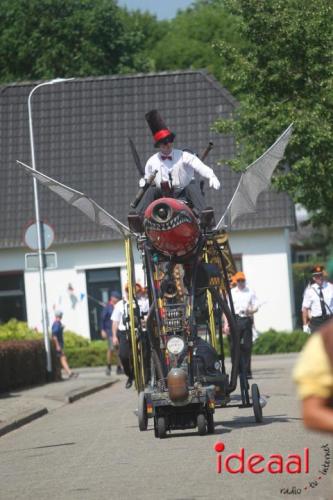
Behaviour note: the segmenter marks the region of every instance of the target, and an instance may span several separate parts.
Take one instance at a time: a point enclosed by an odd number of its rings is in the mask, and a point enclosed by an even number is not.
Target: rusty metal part
[[[183,369],[179,368],[172,368],[169,372],[167,378],[168,390],[170,399],[174,402],[179,402],[184,401],[188,398],[189,392],[188,384],[187,375]]]

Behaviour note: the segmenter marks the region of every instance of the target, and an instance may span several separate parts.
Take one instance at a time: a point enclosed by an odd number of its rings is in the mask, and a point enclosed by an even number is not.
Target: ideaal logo
[[[225,472],[232,474],[241,474],[246,471],[255,474],[260,474],[265,472],[271,474],[283,474],[281,473],[294,474],[309,473],[310,460],[308,447],[304,449],[302,454],[288,454],[286,458],[282,454],[276,453],[272,454],[267,457],[258,453],[253,453],[247,456],[244,448],[240,449],[239,453],[232,453],[225,456],[221,453],[225,450],[225,446],[223,442],[217,442],[214,448],[217,454],[216,469],[218,474]]]
[[[228,473],[233,474],[242,474],[247,471],[253,474],[260,474],[264,473],[273,474],[281,474],[285,473],[289,475],[298,474],[310,474],[310,455],[309,448],[304,448],[302,454],[289,453],[286,457],[279,453],[275,453],[271,454],[267,457],[258,453],[253,453],[247,456],[244,448],[240,449],[239,453],[233,453],[226,455],[222,454],[225,450],[225,446],[223,442],[217,442],[213,448],[217,454],[216,459],[216,470],[218,474]],[[327,475],[331,461],[331,453],[328,444],[324,444],[320,448],[323,454],[323,460],[317,472],[318,475],[309,479],[306,485],[301,488],[294,486],[280,489],[280,494],[287,495],[298,495],[309,490],[317,487],[321,479]]]

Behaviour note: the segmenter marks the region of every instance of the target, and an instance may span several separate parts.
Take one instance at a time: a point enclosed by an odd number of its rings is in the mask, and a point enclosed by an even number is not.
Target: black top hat
[[[175,138],[175,134],[168,129],[165,124],[158,111],[156,110],[150,110],[145,116],[147,122],[152,132],[155,142],[154,146],[157,147],[164,141],[168,141],[172,142]]]
[[[311,270],[312,275],[318,274],[322,274],[324,270],[324,266],[320,265],[315,265],[317,266],[314,266]]]

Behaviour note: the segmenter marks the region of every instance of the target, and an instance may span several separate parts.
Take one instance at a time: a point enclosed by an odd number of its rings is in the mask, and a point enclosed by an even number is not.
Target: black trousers
[[[121,361],[126,376],[132,380],[134,379],[134,375],[133,371],[131,350],[130,337],[128,332],[118,330],[117,335],[119,343],[119,357]]]
[[[240,334],[241,354],[244,364],[246,374],[249,374],[251,371],[251,359],[253,340],[252,327],[253,323],[253,319],[249,317],[241,317],[236,315],[236,319]]]
[[[316,317],[312,317],[309,324],[310,329],[311,333],[313,333],[317,331],[319,327],[327,321],[332,318],[332,315],[325,315],[327,316],[321,315],[323,316]]]

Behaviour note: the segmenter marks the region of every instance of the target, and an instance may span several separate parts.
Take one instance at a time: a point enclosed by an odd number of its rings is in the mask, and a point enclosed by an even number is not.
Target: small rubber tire
[[[264,421],[263,420],[262,408],[260,404],[260,394],[259,389],[257,384],[253,384],[251,387],[251,393],[253,408],[256,423],[260,423]]]
[[[148,426],[148,421],[147,410],[145,394],[142,390],[139,395],[138,402],[138,419],[139,427],[140,431],[146,431]]]
[[[198,414],[197,417],[197,423],[198,431],[199,435],[205,435],[207,431],[207,426],[206,419],[204,414]]]
[[[154,417],[154,434],[155,438],[156,438],[160,437],[158,435],[157,420],[157,419],[158,418]]]
[[[158,436],[161,440],[162,439],[166,437],[166,418],[162,416],[161,416],[157,418],[157,430]]]
[[[212,413],[207,413],[207,433],[209,434],[213,434],[215,433],[215,429],[214,414]]]

